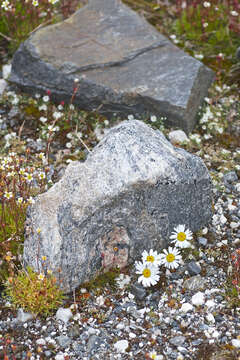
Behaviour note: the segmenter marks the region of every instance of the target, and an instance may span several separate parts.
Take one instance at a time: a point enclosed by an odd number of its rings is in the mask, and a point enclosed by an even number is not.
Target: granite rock
[[[203,64],[185,53],[174,45],[143,18],[126,6],[119,0],[89,0],[89,3],[63,22],[42,28],[33,33],[19,48],[13,58],[11,76],[9,80],[30,93],[51,91],[53,100],[69,102],[75,89],[74,103],[79,105],[82,109],[91,110],[96,109],[110,118],[115,114],[123,119],[131,113],[137,118],[149,115],[154,115],[167,118],[166,124],[170,126],[178,126],[187,132],[192,131],[196,122],[196,113],[205,96],[214,76],[213,72]],[[79,79],[77,87],[73,80]]]
[[[172,145],[160,131],[152,129],[141,121],[125,121],[110,130],[104,138],[88,156],[84,163],[76,162],[69,164],[62,179],[45,193],[38,196],[35,202],[28,210],[26,225],[24,249],[24,263],[36,269],[42,266],[40,259],[46,255],[46,267],[53,271],[65,292],[69,291],[103,271],[117,265],[121,268],[140,258],[143,250],[160,250],[168,245],[169,235],[178,224],[184,224],[193,231],[199,230],[211,220],[211,179],[206,167],[200,158]],[[40,234],[36,231],[41,228]]]

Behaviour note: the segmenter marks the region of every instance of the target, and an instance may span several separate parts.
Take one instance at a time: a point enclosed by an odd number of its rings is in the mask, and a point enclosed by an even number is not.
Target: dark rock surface
[[[84,163],[74,162],[68,166],[62,179],[47,192],[38,196],[28,212],[24,250],[24,262],[36,269],[41,265],[41,256],[47,256],[46,267],[54,271],[61,280],[61,285],[65,291],[69,291],[98,273],[117,265],[121,268],[141,257],[142,251],[151,249],[160,250],[168,245],[166,241],[176,225],[183,223],[194,232],[211,220],[211,182],[209,173],[202,160],[182,149],[173,147],[166,139],[160,131],[155,131],[140,121],[125,121],[110,130],[106,136],[95,148]],[[41,228],[40,235],[36,229]]]
[[[73,93],[74,79],[79,79],[78,87],[74,102],[84,109],[91,110],[96,109],[108,116],[115,114],[123,118],[130,114],[134,114],[138,118],[148,114],[167,117],[166,124],[178,126],[187,132],[192,130],[196,122],[195,115],[213,79],[213,72],[200,62],[186,54],[170,42],[145,20],[118,0],[89,0],[89,4],[79,10],[71,17],[63,22],[40,29],[21,45],[13,59],[10,81],[30,92],[36,91],[40,92],[51,91],[53,99],[69,101]]]

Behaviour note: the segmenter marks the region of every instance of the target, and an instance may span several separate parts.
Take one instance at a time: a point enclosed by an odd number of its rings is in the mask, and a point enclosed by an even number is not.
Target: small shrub
[[[50,274],[46,275],[37,273],[33,271],[29,266],[27,270],[21,269],[15,277],[9,278],[5,284],[6,285],[5,294],[11,298],[11,300],[16,308],[20,307],[36,315],[40,314],[44,316],[48,316],[50,314],[61,305],[64,296],[62,292],[58,287],[56,283],[56,278]]]

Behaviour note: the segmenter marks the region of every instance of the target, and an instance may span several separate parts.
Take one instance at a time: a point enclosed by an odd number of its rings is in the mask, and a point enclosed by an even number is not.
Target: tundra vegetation
[[[47,315],[59,306],[64,296],[58,288],[49,268],[44,273],[35,273],[30,269],[24,269],[22,265],[22,253],[24,237],[24,224],[28,207],[33,202],[36,195],[45,191],[58,180],[68,163],[75,160],[83,161],[88,153],[97,143],[100,136],[110,127],[120,120],[115,118],[108,119],[96,112],[86,112],[74,106],[74,94],[77,89],[77,82],[73,86],[73,96],[70,104],[62,103],[56,104],[51,99],[51,93],[27,95],[18,91],[6,91],[0,99],[0,190],[0,283],[6,290],[6,296],[11,298],[16,307],[21,307],[38,315]],[[198,115],[198,125],[194,132],[189,135],[189,141],[177,145],[203,158],[211,174],[215,189],[221,193],[225,191],[222,179],[225,173],[234,170],[240,178],[240,146],[239,142],[240,114],[239,88],[240,84],[240,65],[235,53],[240,45],[240,4],[238,0],[189,1],[125,0],[124,2],[142,15],[163,34],[189,54],[216,71],[216,79]],[[79,7],[84,5],[85,1],[63,0],[3,0],[0,7],[0,60],[2,65],[8,61],[21,42],[39,27],[65,19]],[[225,296],[231,308],[240,306],[239,249],[230,249],[225,243],[226,235],[213,234],[209,231],[204,235],[210,243],[221,242],[221,247],[217,246],[206,249],[207,256],[215,258],[215,263],[228,274]],[[189,235],[189,246],[175,251],[172,248],[162,256],[162,266],[169,264],[169,253],[178,257],[181,249],[181,259],[200,259],[202,251],[197,250],[196,238],[202,235],[202,230],[197,234]],[[164,291],[165,278],[155,269],[153,273],[153,281],[147,281],[150,269],[144,261],[137,264],[137,273],[142,275],[141,281],[145,286],[152,285],[159,287]],[[115,289],[114,279],[119,275],[119,269],[113,269],[110,273],[84,285],[88,292],[94,291],[98,294],[105,285]],[[153,127],[161,130],[167,137],[171,129],[164,127],[164,118],[157,118],[153,115],[142,120]],[[88,298],[88,293],[74,293],[84,304]],[[123,274],[138,277],[131,269],[125,269]],[[184,228],[180,237],[192,233]],[[34,303],[35,297],[43,299],[38,304]],[[146,255],[149,260],[154,252],[153,248],[151,253]],[[171,271],[175,272],[175,267],[167,266]],[[237,206],[234,199],[231,206]],[[173,300],[169,300],[174,305],[177,300]],[[178,240],[176,231],[174,240]],[[179,265],[180,258],[174,264]]]

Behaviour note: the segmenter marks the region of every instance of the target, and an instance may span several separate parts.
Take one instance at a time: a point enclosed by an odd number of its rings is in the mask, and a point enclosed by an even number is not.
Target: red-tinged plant
[[[232,273],[232,277],[233,277],[232,283],[234,286],[240,298],[240,249],[237,249],[232,255],[233,275]]]
[[[240,5],[239,1],[231,0],[226,1],[214,0],[209,1],[197,0],[193,1],[187,0],[177,0],[176,5],[176,20],[173,29],[177,36],[179,42],[182,47],[192,55],[202,54],[202,61],[216,71],[218,79],[225,80],[229,70],[236,61],[235,54],[236,50],[239,45],[240,27]]]

